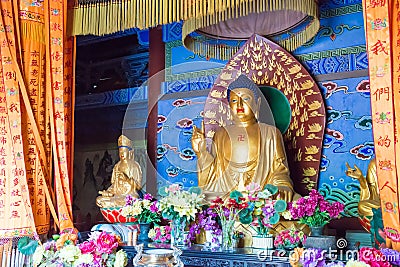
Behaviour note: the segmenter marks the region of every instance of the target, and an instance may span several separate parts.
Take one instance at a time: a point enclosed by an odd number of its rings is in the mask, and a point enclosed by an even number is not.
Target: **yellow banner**
[[[365,28],[369,65],[370,87],[375,151],[377,163],[377,172],[381,201],[382,212],[387,244],[391,244],[394,248],[399,249],[400,234],[398,229],[400,229],[398,208],[399,207],[396,158],[395,129],[395,106],[399,104],[396,93],[393,92],[392,79],[392,74],[396,66],[392,64],[391,58],[392,48],[390,36],[391,32],[397,25],[392,24],[390,20],[391,10],[389,6],[389,1],[363,0],[364,9],[366,14]],[[391,13],[395,15],[398,13]]]

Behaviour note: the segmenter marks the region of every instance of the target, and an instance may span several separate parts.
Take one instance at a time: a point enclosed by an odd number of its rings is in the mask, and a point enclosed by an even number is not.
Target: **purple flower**
[[[153,202],[150,206],[149,208],[151,212],[157,213],[159,210],[158,209],[157,202]]]
[[[324,254],[323,250],[321,249],[313,248],[309,248],[303,252],[303,254],[300,260],[301,264],[302,262],[303,267],[322,267],[326,265]]]
[[[153,198],[151,194],[145,194],[143,198],[145,200],[152,200]]]
[[[384,248],[385,249],[381,249],[381,251],[386,258],[391,264],[396,266],[400,266],[400,252],[397,251],[392,249]]]
[[[128,206],[132,205],[135,199],[132,195],[127,195],[125,198],[125,202],[127,206]]]

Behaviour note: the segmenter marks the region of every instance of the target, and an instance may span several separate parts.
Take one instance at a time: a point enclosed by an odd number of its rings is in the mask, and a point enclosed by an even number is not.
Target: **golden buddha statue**
[[[218,196],[226,198],[232,190],[245,191],[246,186],[252,182],[256,183],[263,187],[267,184],[276,185],[279,189],[280,198],[290,202],[294,194],[293,185],[289,175],[289,170],[282,138],[280,131],[273,126],[262,123],[257,120],[261,99],[258,95],[258,87],[246,75],[241,75],[229,85],[227,95],[233,124],[218,129],[214,135],[210,154],[207,150],[204,129],[204,124],[201,130],[193,126],[192,146],[198,158],[198,184],[203,190],[208,200]]]
[[[360,217],[373,216],[372,208],[376,209],[380,208],[380,201],[376,171],[376,161],[374,157],[369,163],[366,176],[364,177],[361,170],[355,165],[352,169],[347,162],[346,165],[347,169],[345,174],[360,181],[360,200],[358,206],[358,212]]]
[[[96,203],[100,208],[121,207],[125,205],[125,198],[128,194],[138,198],[138,192],[141,188],[142,178],[142,172],[139,164],[134,159],[134,151],[131,140],[129,140],[125,135],[121,135],[118,140],[119,157],[120,161],[114,166],[111,179],[111,186],[105,190],[99,191],[100,196],[96,197]]]

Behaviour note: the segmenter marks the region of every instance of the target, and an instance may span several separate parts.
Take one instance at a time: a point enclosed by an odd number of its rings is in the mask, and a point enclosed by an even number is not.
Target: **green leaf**
[[[271,225],[272,224],[273,225],[279,222],[280,218],[280,217],[279,213],[274,213],[274,215],[270,217],[269,221]]]
[[[246,208],[246,209],[241,210],[239,213],[239,217],[245,217],[251,214],[250,210]]]
[[[244,224],[250,224],[253,220],[251,215],[249,213],[248,215],[243,217],[239,217],[239,221]]]
[[[27,255],[32,255],[35,251],[38,245],[38,242],[28,237],[22,237],[18,242],[18,249],[22,254]]]
[[[270,184],[267,184],[264,188],[264,190],[268,190],[272,195],[276,194],[278,191],[278,187],[274,185]]]
[[[244,196],[242,194],[242,193],[238,191],[234,190],[236,191],[232,191],[230,194],[230,198],[234,199],[238,202],[239,202],[239,198]]]
[[[189,192],[192,193],[196,194],[197,195],[201,195],[202,193],[202,189],[199,187],[191,187],[190,189],[189,187]]]
[[[282,200],[277,200],[274,205],[274,208],[276,212],[282,212],[286,210],[287,206],[287,205],[286,201]]]
[[[164,186],[160,188],[159,187],[158,194],[163,197],[168,196],[168,194],[166,190],[167,188],[168,187]]]

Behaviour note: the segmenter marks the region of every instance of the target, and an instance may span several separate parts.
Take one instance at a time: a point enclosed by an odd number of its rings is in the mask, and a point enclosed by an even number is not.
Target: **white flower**
[[[81,254],[78,259],[74,262],[74,267],[79,265],[80,264],[89,264],[94,261],[92,260],[94,259],[92,254]]]
[[[116,254],[114,265],[114,267],[123,267],[127,265],[127,255],[125,251],[123,250],[119,250]]]
[[[41,245],[37,247],[32,257],[34,266],[36,266],[40,264],[43,258],[43,254],[45,250],[43,246],[41,246]]]
[[[101,233],[100,231],[93,231],[95,232],[91,232],[89,235],[88,241],[96,241]]]
[[[156,232],[154,228],[153,228],[149,230],[148,237],[152,239],[156,236]]]
[[[71,244],[71,245],[64,246],[60,251],[59,256],[63,261],[70,263],[74,262],[77,258],[78,259],[81,254],[81,252],[79,248],[74,245]]]
[[[287,220],[292,220],[292,218],[291,214],[289,210],[286,210],[280,214]]]

